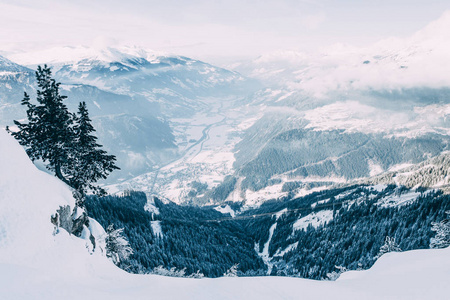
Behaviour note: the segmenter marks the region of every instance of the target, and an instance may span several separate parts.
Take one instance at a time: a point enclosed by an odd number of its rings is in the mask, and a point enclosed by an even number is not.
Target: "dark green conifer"
[[[7,129],[25,148],[31,160],[41,160],[46,163],[46,167],[51,171],[61,180],[73,188],[79,205],[81,206],[85,195],[89,190],[100,195],[105,195],[104,189],[94,185],[99,179],[105,179],[113,171],[119,168],[115,165],[116,157],[112,155],[108,155],[97,142],[97,138],[93,134],[95,130],[91,123],[85,101],[80,103],[77,115],[70,113],[63,101],[68,97],[60,95],[59,88],[60,84],[51,78],[51,70],[46,64],[43,68],[39,66],[36,72],[37,88],[37,105],[31,104],[29,95],[25,93],[21,104],[27,107],[27,117],[28,123],[14,122],[18,129],[17,131],[11,131],[8,127]]]
[[[51,78],[51,69],[45,65],[43,68],[39,66],[36,72],[37,88],[37,99],[38,105],[34,105],[30,103],[30,98],[26,92],[21,104],[27,106],[27,115],[28,123],[22,123],[18,121],[13,121],[20,131],[11,133],[18,140],[20,144],[26,147],[26,151],[32,161],[40,159],[47,163],[46,168],[54,172],[59,179],[69,184],[66,172],[70,169],[70,154],[72,150],[74,137],[72,128],[73,122],[73,117],[62,100],[68,97],[60,95],[59,90],[60,83]]]
[[[104,195],[105,193],[104,189],[94,185],[99,179],[106,179],[109,174],[116,169],[120,169],[115,165],[116,157],[113,155],[108,155],[107,152],[102,149],[102,145],[97,143],[97,137],[93,134],[95,130],[91,123],[88,112],[87,107],[85,102],[81,102],[79,105],[74,127],[75,137],[74,150],[75,157],[73,158],[75,170],[73,170],[72,185],[76,190],[83,194],[90,190],[99,195]]]

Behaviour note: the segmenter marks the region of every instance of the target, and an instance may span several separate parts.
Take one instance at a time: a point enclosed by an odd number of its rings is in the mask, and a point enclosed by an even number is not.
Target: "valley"
[[[67,299],[120,300],[137,299],[253,300],[334,299],[351,300],[448,299],[450,294],[450,33],[450,9],[448,0],[418,1],[273,1],[179,1],[110,1],[0,0],[0,227],[0,300],[46,300]]]
[[[228,201],[244,202],[249,206],[257,206],[269,199],[275,199],[291,194],[300,196],[338,184],[348,183],[385,172],[400,165],[418,163],[449,150],[448,90],[442,87],[417,89],[400,88],[391,94],[382,89],[376,92],[352,87],[349,92],[334,90],[320,96],[294,83],[299,79],[294,70],[305,68],[304,72],[322,72],[323,68],[333,68],[326,59],[320,65],[320,57],[310,58],[315,64],[307,67],[295,61],[284,72],[285,80],[268,83],[273,77],[266,59],[254,62],[262,66],[252,66],[255,70],[266,67],[268,73],[260,74],[238,66],[246,75],[212,66],[186,57],[167,56],[132,47],[97,49],[79,47],[52,49],[35,56],[33,62],[14,55],[15,59],[26,61],[30,67],[41,61],[53,64],[56,77],[63,83],[63,90],[68,96],[68,106],[73,109],[78,101],[86,99],[99,135],[99,139],[106,149],[117,156],[121,169],[102,183],[113,193],[129,190],[145,191],[148,197],[156,196],[181,204],[205,205],[218,204]],[[21,85],[21,89],[33,91],[32,71],[5,59],[1,70],[22,75],[2,77],[6,86]],[[25,117],[20,111],[19,93],[14,96],[3,94],[0,109],[2,126],[12,124],[12,120]],[[53,53],[72,60],[47,61]],[[279,65],[285,59],[282,52],[278,58]],[[387,57],[382,64],[392,64]],[[408,99],[399,102],[395,98]]]
[[[172,128],[177,128],[174,133],[179,155],[173,159],[161,165],[154,171],[109,187],[110,191],[134,190],[145,191],[149,196],[156,195],[169,199],[177,203],[187,203],[189,193],[195,188],[191,187],[195,182],[204,186],[203,191],[216,187],[228,176],[233,173],[234,147],[239,142],[250,117],[257,114],[253,112],[249,112],[250,108],[236,109],[237,105],[242,99],[226,98],[228,99],[199,99],[204,105],[205,109],[195,114],[192,118],[186,119],[171,119],[169,123]]]

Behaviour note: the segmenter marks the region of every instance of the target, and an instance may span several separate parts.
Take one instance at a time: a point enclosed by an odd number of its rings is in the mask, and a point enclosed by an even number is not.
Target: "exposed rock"
[[[55,214],[51,216],[51,223],[55,225],[54,235],[59,232],[59,228],[63,228],[68,232],[78,237],[82,237],[84,230],[89,228],[89,218],[85,210],[79,206],[75,206],[73,210],[68,206],[60,206],[60,207]],[[96,243],[95,238],[90,231],[89,233],[89,240],[94,248],[91,249],[95,249]]]

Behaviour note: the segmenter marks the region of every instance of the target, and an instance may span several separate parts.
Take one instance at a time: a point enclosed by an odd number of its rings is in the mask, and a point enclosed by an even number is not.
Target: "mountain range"
[[[24,109],[19,106],[24,89],[33,95],[34,88],[33,69],[39,64],[51,64],[56,79],[61,82],[69,108],[74,109],[79,101],[86,101],[101,142],[109,152],[117,156],[121,170],[104,182],[111,192],[138,190],[179,203],[202,205],[223,203],[227,201],[244,202],[250,206],[291,194],[299,196],[337,184],[344,184],[425,161],[449,150],[450,79],[445,71],[449,60],[448,25],[450,17],[448,13],[409,38],[384,40],[368,48],[356,48],[338,44],[313,54],[287,51],[264,55],[252,61],[233,65],[229,70],[186,57],[159,53],[135,47],[120,47],[114,48],[62,47],[32,53],[12,54],[0,60],[0,124],[4,126],[24,117]]]

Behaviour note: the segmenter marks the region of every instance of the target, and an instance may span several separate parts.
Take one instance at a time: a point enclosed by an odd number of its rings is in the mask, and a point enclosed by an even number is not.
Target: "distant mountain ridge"
[[[33,66],[44,63],[54,66],[54,72],[57,79],[65,84],[81,84],[95,86],[103,90],[140,99],[144,101],[157,103],[165,115],[170,117],[193,114],[198,106],[194,99],[212,95],[216,96],[230,93],[234,89],[235,93],[242,92],[247,80],[238,73],[219,68],[200,61],[181,56],[176,56],[152,52],[141,48],[133,47],[105,48],[99,49],[84,47],[61,47],[37,53],[33,59],[27,59],[28,55],[33,58],[33,54],[24,54],[12,56]]]
[[[447,42],[449,13],[409,38],[380,41],[371,47],[363,48],[336,45],[312,54],[284,51],[262,56],[231,71],[181,56],[164,54],[133,47],[100,48],[70,47],[46,50],[40,53],[17,55],[10,57],[31,64],[45,61],[54,64],[55,75],[63,84],[64,92],[75,102],[86,99],[100,133],[100,140],[120,158],[126,168],[107,182],[113,193],[132,188],[172,200],[178,203],[215,204],[227,201],[245,202],[252,205],[291,194],[300,195],[336,184],[347,183],[386,172],[400,165],[419,163],[449,150],[450,118],[450,77],[446,71],[450,50]],[[1,109],[10,111],[15,106],[4,105]]]
[[[40,52],[13,56],[17,60],[28,62],[33,69],[39,64],[47,64],[52,66],[55,79],[62,83],[62,93],[68,96],[67,104],[73,112],[76,108],[79,101],[86,101],[101,142],[107,149],[117,156],[122,170],[109,177],[110,183],[133,177],[153,170],[159,166],[180,157],[180,138],[188,143],[190,139],[184,131],[174,127],[170,122],[174,119],[179,120],[189,128],[193,126],[199,113],[207,114],[211,109],[232,105],[236,98],[246,94],[248,90],[254,88],[254,82],[247,80],[238,73],[219,68],[200,61],[180,56],[171,56],[153,53],[143,49],[130,47],[94,49],[85,47],[64,47]],[[4,71],[0,74],[5,92],[0,95],[0,122],[2,126],[11,125],[14,119],[21,119],[25,117],[25,111],[20,105],[20,101],[23,97],[23,91],[27,91],[34,99],[34,71],[14,63],[7,59],[3,59]],[[17,81],[14,76],[20,76]],[[211,103],[216,108],[210,108]],[[15,75],[11,77],[13,70]]]

